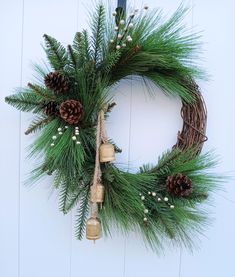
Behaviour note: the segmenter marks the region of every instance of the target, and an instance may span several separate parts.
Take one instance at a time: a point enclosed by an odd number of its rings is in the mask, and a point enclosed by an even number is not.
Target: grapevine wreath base
[[[160,10],[149,11],[148,7],[126,14],[122,8],[117,8],[110,18],[103,5],[98,5],[91,19],[91,35],[85,30],[76,34],[73,43],[65,49],[57,40],[45,34],[45,50],[50,66],[43,68],[37,65],[35,67],[38,77],[36,81],[28,84],[28,88],[19,88],[17,93],[6,98],[6,102],[23,111],[32,112],[38,115],[27,130],[26,135],[39,130],[40,134],[31,147],[30,156],[38,157],[41,162],[32,172],[30,182],[38,181],[41,177],[51,173],[54,177],[54,185],[60,192],[60,210],[67,214],[72,208],[77,209],[76,226],[76,237],[81,239],[86,228],[86,238],[94,240],[100,238],[102,228],[104,235],[110,235],[112,226],[124,232],[135,230],[141,234],[150,247],[160,250],[167,237],[174,243],[191,248],[195,244],[196,234],[201,234],[208,221],[206,210],[201,208],[201,203],[209,200],[210,193],[216,188],[220,178],[209,171],[216,164],[211,153],[201,154],[202,147],[207,138],[205,134],[207,114],[204,101],[195,80],[205,77],[194,60],[198,60],[197,52],[199,45],[197,41],[198,36],[187,31],[182,22],[186,9],[182,6],[168,19],[164,19]],[[115,154],[121,150],[108,138],[105,128],[105,120],[114,106],[108,91],[121,80],[136,75],[144,80],[151,80],[168,95],[180,97],[182,101],[182,110],[183,128],[178,134],[176,144],[159,158],[158,162],[155,166],[143,165],[136,174],[123,171],[114,165]],[[89,219],[89,209],[92,213]]]

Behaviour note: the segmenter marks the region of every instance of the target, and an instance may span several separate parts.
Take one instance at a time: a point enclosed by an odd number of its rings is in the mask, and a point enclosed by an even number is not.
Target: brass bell
[[[110,162],[115,160],[115,151],[114,146],[110,143],[107,142],[103,144],[100,147],[100,162]]]
[[[94,240],[94,241],[100,238],[101,236],[101,223],[99,219],[95,217],[90,217],[92,218],[89,218],[86,224],[86,238],[89,240]]]
[[[90,201],[93,203],[103,203],[104,201],[104,197],[105,187],[100,183],[95,187],[93,184],[90,188]]]

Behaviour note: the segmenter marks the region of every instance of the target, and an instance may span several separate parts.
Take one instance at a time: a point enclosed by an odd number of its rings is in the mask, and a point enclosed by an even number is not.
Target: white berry
[[[119,29],[117,25],[115,28],[115,31],[118,31]]]
[[[56,140],[57,136],[53,136],[52,139],[55,140]]]
[[[156,196],[156,192],[152,192],[152,196],[156,197],[154,196]]]
[[[147,218],[145,216],[143,220],[145,221],[143,222],[147,222]]]
[[[81,144],[81,142],[79,141],[77,141],[76,144]]]
[[[141,200],[145,200],[145,196],[141,196]]]
[[[170,208],[173,209],[174,209],[174,205],[170,205]]]
[[[124,25],[125,24],[125,20],[120,20],[120,25]]]
[[[62,128],[58,128],[58,132],[62,131]]]
[[[161,198],[158,198],[157,201],[160,202],[161,202]]]
[[[118,39],[122,39],[122,35],[120,34],[118,34]]]
[[[51,147],[52,147],[56,144],[53,143],[51,143]]]
[[[59,135],[62,135],[63,133],[64,132],[59,132]]]
[[[151,195],[151,192],[149,190],[148,194]]]
[[[118,44],[116,47],[117,50],[120,50],[121,48],[120,44],[119,46]]]
[[[127,40],[128,42],[132,42],[132,38],[129,36],[128,35]]]
[[[66,129],[68,129],[68,126],[65,126]]]
[[[167,203],[168,199],[167,196],[166,198],[165,196],[164,201],[166,201]]]
[[[130,23],[129,26],[129,28],[133,28],[134,24],[132,23]]]
[[[145,209],[144,212],[146,215],[148,213],[148,209]]]
[[[76,136],[74,136],[73,135],[72,140],[76,140]]]
[[[123,42],[122,47],[126,47],[126,43],[124,43]]]
[[[113,16],[116,16],[117,14],[116,10],[115,12],[112,13]]]
[[[114,43],[114,40],[112,39],[111,38],[110,43]]]

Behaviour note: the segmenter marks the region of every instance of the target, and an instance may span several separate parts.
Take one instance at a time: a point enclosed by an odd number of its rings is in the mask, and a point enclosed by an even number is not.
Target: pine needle
[[[26,131],[25,130],[25,135],[27,135],[41,129],[46,125],[52,120],[53,120],[53,117],[37,117],[30,125]]]

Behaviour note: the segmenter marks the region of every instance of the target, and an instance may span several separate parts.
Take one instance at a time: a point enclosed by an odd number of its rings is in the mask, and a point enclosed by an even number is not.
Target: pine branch
[[[160,221],[163,226],[166,233],[169,237],[169,238],[173,239],[175,236],[175,232],[173,227],[169,225],[169,223],[163,218],[165,217],[160,216],[160,213],[158,216],[158,220]],[[172,222],[171,224],[173,225]]]
[[[78,240],[80,240],[82,239],[85,228],[85,224],[87,219],[89,208],[89,187],[88,185],[84,191],[83,192],[83,196],[82,194],[80,205],[78,209],[78,213],[76,223],[76,236]]]
[[[169,167],[176,159],[180,157],[181,154],[183,154],[180,150],[176,149],[175,149],[171,151],[168,151],[165,153],[159,158],[157,166],[152,169],[151,172],[159,172],[165,167]]]
[[[115,51],[115,52],[108,53],[106,57],[102,63],[101,67],[101,71],[105,74],[109,74],[114,67],[115,67],[119,60],[121,53],[119,51]]]
[[[90,59],[90,54],[91,56],[90,50],[90,46],[89,41],[88,34],[86,30],[85,29],[82,33],[83,43],[82,51],[84,52],[85,61],[89,61]]]
[[[54,96],[50,95],[47,93],[46,93],[45,89],[37,85],[36,85],[29,83],[28,82],[28,87],[31,89],[37,94],[41,97],[47,99],[51,100],[55,100],[56,98]]]
[[[69,56],[72,62],[72,65],[73,63],[75,70],[77,67],[77,63],[76,56],[71,45],[68,45],[68,50]]]
[[[118,66],[119,67],[122,67],[128,64],[134,55],[138,53],[141,49],[139,45],[135,45],[132,49],[129,50],[128,54],[121,59],[120,60],[118,64],[115,64],[113,70],[116,70]]]
[[[25,130],[25,135],[27,135],[41,129],[46,126],[49,122],[53,120],[53,117],[37,117],[30,125],[26,131]]]
[[[76,182],[76,186],[75,188],[71,189],[71,185],[66,178],[66,179],[67,180],[62,183],[60,183],[60,189],[61,187],[60,194],[60,198],[59,202],[60,210],[65,214],[66,214],[78,203],[80,195],[83,193],[85,186],[80,183],[84,183],[83,182],[79,182],[79,184],[77,184],[77,181],[73,180]]]
[[[78,203],[80,195],[81,195],[82,191],[83,190],[79,189],[77,191],[69,195],[69,196],[65,204],[65,210],[67,214],[77,203]]]
[[[117,104],[115,102],[111,102],[113,103],[108,104],[107,108],[106,112],[107,110],[107,113],[110,113],[112,110]]]
[[[34,70],[37,74],[37,76],[34,76],[39,82],[44,83],[44,79],[47,74],[52,70],[50,69],[48,63],[47,65],[44,61],[42,65],[35,63],[33,63],[33,68]]]
[[[55,173],[54,180],[54,186],[57,190],[59,188],[62,182],[62,180],[63,178],[61,173],[58,169]],[[47,163],[45,162],[46,167],[48,167]]]
[[[97,8],[96,13],[94,16],[94,18],[92,24],[92,33],[93,53],[93,58],[95,65],[97,65],[101,55],[102,51],[102,44],[104,41],[105,21],[105,10],[103,5],[99,5]]]
[[[77,50],[81,49],[80,48],[80,46],[82,42],[82,33],[80,32],[76,32],[73,42],[73,47]]]
[[[42,103],[39,98],[35,95],[29,92],[22,92],[24,93],[13,94],[15,95],[7,96],[5,99],[6,103],[10,104],[11,105],[19,110],[27,112],[31,111],[36,112],[37,112],[39,108]]]
[[[73,47],[74,51],[77,56],[78,62],[78,68],[83,68],[91,58],[90,57],[90,48],[87,31],[85,30],[84,29],[82,33],[78,32],[76,34],[73,43]]]
[[[44,36],[46,47],[44,48],[46,52],[48,59],[52,67],[56,70],[63,70],[66,65],[68,61],[67,53],[65,49],[57,40],[52,37],[48,35],[44,34]]]
[[[60,211],[61,211],[65,214],[67,213],[66,208],[65,208],[69,193],[69,184],[68,186],[67,182],[62,182],[64,183],[60,184],[60,188],[59,203],[59,207]]]

